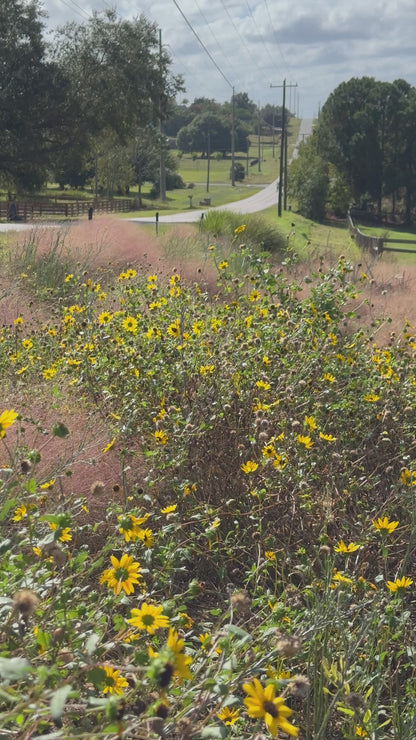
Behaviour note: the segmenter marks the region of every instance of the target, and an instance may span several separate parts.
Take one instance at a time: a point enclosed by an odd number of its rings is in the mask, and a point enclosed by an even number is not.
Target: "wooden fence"
[[[18,221],[32,221],[40,217],[53,218],[54,216],[76,218],[88,214],[89,209],[93,207],[93,213],[99,214],[117,212],[126,212],[138,209],[137,201],[125,198],[126,199],[93,199],[90,201],[79,200],[63,202],[49,200],[17,201],[0,201],[0,219],[7,220],[17,220],[14,218],[10,219],[10,216],[16,214]]]
[[[359,247],[370,251],[376,254],[381,254],[384,246],[382,237],[368,236],[361,232],[359,228],[355,225],[350,212],[347,212],[347,223],[351,236]]]
[[[406,239],[398,239],[394,238],[368,236],[362,233],[359,228],[355,225],[350,212],[347,213],[347,222],[350,233],[359,247],[368,250],[377,255],[382,253],[383,251],[398,252],[416,254],[416,249],[411,247],[411,245],[416,245],[416,240]],[[387,246],[388,243],[408,245],[407,247]]]

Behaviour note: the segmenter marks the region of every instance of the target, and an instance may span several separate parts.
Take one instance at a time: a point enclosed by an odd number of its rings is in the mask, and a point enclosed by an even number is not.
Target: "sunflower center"
[[[149,626],[153,625],[155,621],[155,617],[151,614],[144,614],[146,615],[142,615],[142,621],[145,626]]]
[[[132,529],[132,522],[130,517],[127,516],[122,518],[120,521],[120,526],[122,530],[128,531]]]
[[[263,702],[263,708],[265,712],[266,713],[270,715],[274,718],[278,717],[278,712],[277,708],[273,702],[267,700]]]
[[[129,574],[128,570],[122,567],[117,567],[119,568],[115,569],[114,575],[115,579],[119,582],[123,582],[129,578]]]

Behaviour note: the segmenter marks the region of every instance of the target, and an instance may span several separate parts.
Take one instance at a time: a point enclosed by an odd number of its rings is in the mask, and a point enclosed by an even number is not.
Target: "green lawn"
[[[273,147],[272,137],[261,137],[260,148],[257,135],[251,135],[248,155],[242,152],[236,152],[235,159],[246,167],[246,176],[244,180],[245,185],[268,184],[278,177],[280,164],[280,138],[277,134]],[[207,159],[193,158],[191,154],[184,154],[178,158],[179,171],[186,184],[192,183],[206,185],[207,179]],[[230,185],[230,175],[231,157],[217,159],[215,152],[210,159],[210,183],[224,183]],[[301,120],[291,119],[288,130],[288,158],[292,154],[298,135]],[[249,164],[256,159],[261,160],[253,165]]]

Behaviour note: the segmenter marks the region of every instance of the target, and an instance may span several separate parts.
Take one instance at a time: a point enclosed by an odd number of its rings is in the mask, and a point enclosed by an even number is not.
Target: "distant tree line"
[[[282,107],[269,105],[259,109],[254,102],[249,99],[247,93],[237,93],[231,100],[221,104],[214,100],[201,97],[195,99],[190,105],[186,100],[181,104],[176,105],[164,128],[165,132],[175,139],[178,149],[185,153],[198,152],[203,157],[207,156],[209,146],[210,152],[219,152],[224,156],[231,151],[231,136],[234,120],[234,147],[236,152],[247,152],[249,145],[249,135],[256,134],[262,136],[271,136],[282,128]],[[285,118],[287,124],[290,114],[286,109]]]
[[[141,15],[132,21],[120,19],[114,10],[96,11],[86,23],[69,23],[53,31],[51,42],[46,40],[44,17],[37,0],[2,0],[0,4],[0,188],[24,191],[36,190],[49,180],[73,187],[90,186],[107,195],[126,190],[135,182],[140,189],[145,181],[152,181],[157,192],[161,148],[165,153],[167,188],[178,186],[177,159],[169,151],[169,137],[175,139],[183,152],[198,152],[200,157],[206,155],[209,134],[211,152],[221,152],[224,157],[231,149],[231,128],[234,115],[235,150],[247,152],[247,136],[259,127],[265,130],[281,126],[281,109],[267,106],[260,113],[245,93],[236,94],[233,101],[222,104],[201,97],[190,104],[176,102],[178,94],[184,90],[182,77],[172,74],[170,56],[160,42],[158,27]]]
[[[416,187],[416,89],[404,80],[399,79],[391,83],[377,81],[371,77],[353,78],[339,85],[330,95],[322,108],[313,136],[300,146],[298,159],[291,166],[288,184],[289,192],[297,199],[300,211],[311,218],[321,219],[327,210],[344,216],[348,207],[352,202],[364,209],[371,208],[379,217],[387,208],[393,217],[398,216],[409,224],[414,218]]]
[[[63,185],[81,186],[99,170],[110,191],[119,182],[130,182],[152,170],[161,146],[160,125],[168,116],[175,96],[183,87],[182,80],[170,72],[171,59],[159,42],[158,28],[143,16],[131,21],[120,20],[114,11],[94,12],[90,20],[83,24],[70,23],[55,31],[53,41],[45,42],[43,17],[36,0],[3,0],[0,4],[0,182],[3,188],[29,190],[39,188],[50,177]],[[146,141],[147,157],[142,156]]]

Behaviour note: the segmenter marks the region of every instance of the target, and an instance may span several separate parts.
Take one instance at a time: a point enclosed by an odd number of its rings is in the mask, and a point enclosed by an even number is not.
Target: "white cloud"
[[[233,85],[236,92],[246,92],[253,101],[262,105],[268,102],[281,104],[282,90],[269,85],[281,85],[284,79],[289,83],[297,83],[296,94],[292,88],[288,102],[304,117],[312,117],[337,85],[351,78],[366,75],[388,82],[401,77],[416,85],[416,67],[414,59],[414,33],[416,25],[416,3],[412,0],[376,0],[369,5],[360,0],[318,0],[312,4],[309,0],[176,0],[182,14],[172,0],[156,0],[135,5],[129,0],[119,0],[115,3],[104,0],[44,0],[44,7],[49,16],[49,25],[54,27],[67,21],[84,22],[93,8],[100,10],[114,6],[120,16],[129,18],[142,13],[162,28],[162,40],[172,55],[174,71],[183,75],[187,89],[186,98],[204,96],[222,101],[230,98]],[[209,53],[205,51],[187,23],[183,14]]]

